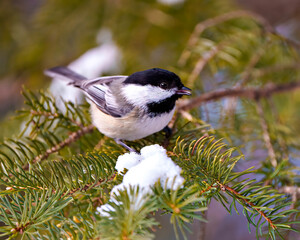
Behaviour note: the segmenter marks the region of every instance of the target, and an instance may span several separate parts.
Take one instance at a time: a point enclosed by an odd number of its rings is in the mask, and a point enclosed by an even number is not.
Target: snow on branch
[[[178,166],[167,156],[166,151],[162,146],[155,144],[156,145],[147,146],[141,149],[140,155],[134,152],[129,153],[119,156],[115,167],[118,171],[118,173],[123,173],[126,169],[128,170],[125,174],[123,178],[123,182],[112,189],[111,194],[111,201],[115,201],[114,198],[114,194],[118,195],[118,191],[127,190],[129,191],[130,187],[139,187],[139,198],[142,199],[147,194],[152,193],[151,187],[153,187],[156,182],[160,180],[161,184],[169,189],[176,189],[183,184],[184,178],[180,176],[181,168]],[[108,215],[107,212],[112,210],[110,205],[106,204],[97,209],[101,215],[106,216]],[[136,201],[140,203],[142,201]]]

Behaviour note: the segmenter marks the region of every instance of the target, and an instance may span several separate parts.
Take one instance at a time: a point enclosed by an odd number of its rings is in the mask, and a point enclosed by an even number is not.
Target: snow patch
[[[116,164],[115,168],[118,172],[120,175],[125,169],[129,170],[132,167],[137,165],[141,160],[141,155],[138,154],[134,152],[130,152],[132,153],[126,153],[123,155],[119,156]]]
[[[144,196],[152,192],[151,188],[159,179],[162,186],[166,184],[166,188],[175,190],[183,184],[184,178],[180,176],[181,168],[178,166],[167,156],[166,151],[162,146],[157,144],[155,145],[147,146],[141,149],[140,155],[133,152],[119,156],[117,161],[116,168],[120,174],[123,170],[128,169],[123,178],[123,182],[112,189],[110,201],[115,202],[114,194],[118,195],[119,190],[125,190],[129,191],[130,186],[132,187],[139,186],[139,195],[136,201],[137,205],[134,207],[137,209],[144,204],[142,200]],[[109,216],[107,212],[112,210],[108,203],[96,209],[103,216]]]

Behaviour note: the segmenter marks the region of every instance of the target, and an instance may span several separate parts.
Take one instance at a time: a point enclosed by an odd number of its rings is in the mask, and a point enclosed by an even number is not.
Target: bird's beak
[[[190,89],[186,87],[182,87],[182,88],[176,91],[176,94],[181,95],[191,95],[191,89]]]

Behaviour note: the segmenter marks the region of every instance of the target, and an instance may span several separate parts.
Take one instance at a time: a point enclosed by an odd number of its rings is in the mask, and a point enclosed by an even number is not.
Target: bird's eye
[[[166,82],[162,82],[161,84],[160,82],[160,87],[164,89],[168,88],[167,87],[167,83]]]

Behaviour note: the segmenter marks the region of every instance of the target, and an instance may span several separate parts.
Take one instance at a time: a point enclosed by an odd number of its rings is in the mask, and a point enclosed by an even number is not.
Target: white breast
[[[141,113],[139,108],[134,109],[132,112],[125,116],[120,118],[115,118],[102,112],[92,102],[91,109],[93,123],[98,129],[102,133],[107,136],[111,138],[116,138],[124,140],[131,140],[129,141],[140,139],[159,131],[163,129],[171,120],[175,110],[175,106],[172,111],[153,118],[149,117],[146,113],[143,117],[136,117]]]
[[[147,115],[142,119],[136,123],[137,127],[136,134],[136,138],[131,140],[139,139],[143,138],[147,136],[157,132],[161,130],[165,127],[167,126],[167,125],[171,120],[174,114],[175,108],[174,106],[174,108],[171,112],[163,114],[160,115],[152,118]],[[132,139],[127,139],[130,140]]]

